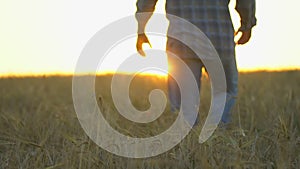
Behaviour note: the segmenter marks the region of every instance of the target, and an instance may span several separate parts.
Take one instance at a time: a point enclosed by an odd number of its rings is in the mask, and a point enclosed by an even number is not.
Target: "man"
[[[225,72],[227,88],[226,98],[226,102],[221,121],[225,124],[231,123],[231,110],[236,100],[238,89],[238,73],[236,64],[234,35],[235,35],[232,24],[228,5],[230,0],[166,0],[166,13],[178,16],[187,20],[197,26],[210,40],[217,51],[223,66]],[[248,42],[251,36],[252,27],[256,25],[255,10],[255,0],[236,0],[236,9],[240,16],[241,20],[241,26],[237,32],[241,32],[241,36],[237,42],[237,44],[244,44]],[[202,67],[204,66],[200,59],[196,56],[194,52],[178,40],[168,37],[166,49],[179,56],[190,68],[194,75],[195,79],[200,79]],[[139,53],[144,56],[145,54],[142,48],[143,43],[147,43],[150,44],[146,35],[144,34],[145,26],[155,8],[157,0],[137,0],[136,6],[137,6],[136,18],[138,22],[138,35],[136,47]],[[177,111],[180,107],[180,91],[174,79],[169,76],[168,81],[168,88],[172,111]],[[142,12],[150,12],[146,17],[138,17],[138,13]],[[168,61],[172,63],[172,59],[168,56]],[[198,86],[200,89],[200,80],[197,80]],[[174,69],[175,73],[181,70]],[[176,64],[171,66],[176,67]]]

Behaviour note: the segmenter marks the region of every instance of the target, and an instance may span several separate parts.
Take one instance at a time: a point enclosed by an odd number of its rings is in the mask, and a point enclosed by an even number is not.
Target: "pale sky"
[[[38,73],[36,74],[59,73],[73,73],[76,62],[85,44],[95,33],[108,24],[121,18],[127,16],[134,14],[136,10],[135,4],[136,0],[123,0],[111,1],[89,0],[0,0],[0,75]],[[253,30],[253,36],[250,42],[246,45],[236,47],[238,66],[240,70],[270,69],[289,68],[300,68],[300,49],[299,45],[300,34],[296,32],[300,30],[300,14],[299,10],[300,0],[288,0],[284,1],[274,0],[257,0],[257,25]],[[125,58],[131,55],[135,52],[135,37],[116,47],[109,55],[112,60],[107,60],[103,70],[111,70],[115,69],[117,65],[116,58]],[[157,49],[164,49],[164,38],[158,37],[150,37],[153,47]],[[233,2],[231,6],[233,21],[236,29],[239,23],[239,19],[237,14],[233,8]],[[158,13],[164,13],[164,0],[159,0],[156,8]],[[165,58],[163,58],[157,61],[165,61]],[[152,26],[150,22],[148,26]]]

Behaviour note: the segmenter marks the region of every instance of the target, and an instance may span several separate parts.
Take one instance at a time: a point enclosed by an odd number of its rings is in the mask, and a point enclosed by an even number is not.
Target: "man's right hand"
[[[238,31],[242,33],[242,34],[238,41],[237,42],[238,45],[242,45],[245,44],[250,40],[251,36],[251,29],[247,31]],[[237,33],[239,32],[235,33],[235,35],[239,34]]]
[[[142,46],[143,46],[144,43],[146,43],[150,45],[151,48],[151,45],[146,35],[144,34],[138,34],[136,46],[136,48],[138,52],[141,56],[145,56],[145,53]]]

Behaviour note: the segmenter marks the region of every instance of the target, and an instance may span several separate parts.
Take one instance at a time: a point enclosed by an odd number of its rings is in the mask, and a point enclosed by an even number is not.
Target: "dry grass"
[[[0,168],[26,168],[30,169],[35,168],[79,168],[83,169],[88,168],[147,168],[151,169],[168,168],[192,169],[197,168],[300,168],[300,162],[300,75],[299,71],[270,73],[264,72],[244,74],[240,76],[239,96],[237,105],[234,111],[234,127],[229,130],[217,130],[211,138],[204,144],[198,144],[198,138],[201,126],[190,133],[179,145],[167,152],[156,157],[144,159],[131,159],[115,156],[100,148],[89,139],[81,128],[73,108],[71,88],[72,82],[72,77],[16,78],[6,78],[0,79]],[[170,125],[174,119],[167,111],[156,121],[146,125],[132,123],[119,115],[112,104],[109,89],[110,76],[101,76],[96,79],[96,94],[103,99],[102,108],[106,118],[116,129],[125,134],[142,137],[152,136],[163,131]],[[166,91],[166,80],[156,77],[136,77],[132,83],[130,93],[131,100],[138,109],[145,110],[149,105],[147,98],[150,90],[156,88]],[[201,117],[202,123],[205,118],[210,100],[210,91],[208,79],[203,79]]]

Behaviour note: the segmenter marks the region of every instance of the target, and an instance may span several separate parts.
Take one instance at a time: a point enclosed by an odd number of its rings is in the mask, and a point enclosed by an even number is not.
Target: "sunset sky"
[[[59,73],[69,74],[73,72],[78,58],[85,44],[95,33],[108,24],[121,18],[127,16],[134,14],[136,10],[135,4],[136,0],[101,1],[97,0],[0,0],[0,75],[48,74]],[[300,49],[298,40],[300,40],[300,34],[296,32],[300,31],[300,14],[299,10],[300,0],[288,0],[284,1],[274,0],[257,0],[257,25],[253,30],[253,36],[251,40],[247,45],[236,47],[238,67],[241,71],[263,69],[272,70],[300,68]],[[135,49],[135,38],[131,38],[126,41],[115,48],[107,55],[112,59],[107,59],[102,69],[104,71],[110,71],[115,70],[118,65],[122,60],[136,52]],[[152,36],[150,39],[154,49],[164,49],[165,38]],[[235,28],[239,27],[239,18],[237,14],[234,10],[234,0],[230,6]],[[156,8],[156,12],[163,13],[165,0],[159,0]],[[166,57],[157,57],[157,62],[166,62]],[[147,26],[152,26],[150,22]],[[166,25],[167,20],[163,21]]]

